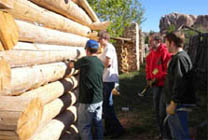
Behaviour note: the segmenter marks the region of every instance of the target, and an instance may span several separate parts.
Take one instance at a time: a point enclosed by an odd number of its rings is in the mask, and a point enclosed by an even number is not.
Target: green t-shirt
[[[97,56],[87,56],[80,59],[76,62],[75,63],[75,69],[80,69],[79,89],[79,102],[82,103],[88,104],[97,103],[103,100],[103,82],[102,78],[104,69],[104,66],[100,59],[97,58]]]

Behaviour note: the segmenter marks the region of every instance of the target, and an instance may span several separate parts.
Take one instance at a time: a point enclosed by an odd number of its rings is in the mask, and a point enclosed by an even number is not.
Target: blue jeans
[[[113,88],[114,88],[115,83],[113,82],[104,82],[103,87],[104,85],[103,96],[104,100],[103,103],[103,107],[104,119],[105,129],[106,133],[111,134],[118,134],[122,132],[123,132],[123,128],[120,123],[116,116],[114,109],[114,107],[112,103],[110,103],[110,99],[111,99],[110,97],[112,93],[111,93]]]
[[[189,133],[188,122],[188,112],[186,111],[177,111],[178,110],[182,108],[184,106],[178,105],[176,108],[176,112],[174,115],[170,115],[168,119],[168,122],[170,129],[172,137],[175,140],[191,140]]]
[[[94,126],[95,130],[95,139],[98,140],[103,140],[103,134],[102,117],[102,102],[98,102],[100,103],[90,104],[84,104],[80,103],[78,109],[78,128],[80,133],[81,139],[82,140],[91,140],[93,139],[92,132],[92,126]]]

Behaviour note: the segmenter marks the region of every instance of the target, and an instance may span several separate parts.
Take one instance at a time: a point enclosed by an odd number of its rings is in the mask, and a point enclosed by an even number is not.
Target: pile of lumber
[[[78,80],[77,71],[68,69],[67,60],[75,60],[86,55],[84,48],[87,40],[97,38],[97,31],[106,29],[111,22],[100,22],[96,15],[86,0],[29,0],[0,0],[0,139],[43,140],[54,140],[61,139],[61,136],[73,139],[72,137],[79,132],[76,127],[77,113],[77,109],[76,105],[78,94]]]

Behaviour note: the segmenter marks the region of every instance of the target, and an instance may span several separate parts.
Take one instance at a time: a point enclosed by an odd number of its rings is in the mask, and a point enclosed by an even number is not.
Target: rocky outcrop
[[[169,26],[174,26],[177,30],[180,26],[184,25],[195,27],[200,27],[204,29],[208,29],[208,15],[201,15],[199,16],[191,15],[176,13],[173,13],[166,15],[162,17],[161,16],[160,23],[159,28],[160,26],[160,32],[165,32],[171,27]]]
[[[208,15],[199,15],[196,20],[193,26],[194,27],[198,28],[202,28],[206,30],[208,30]]]

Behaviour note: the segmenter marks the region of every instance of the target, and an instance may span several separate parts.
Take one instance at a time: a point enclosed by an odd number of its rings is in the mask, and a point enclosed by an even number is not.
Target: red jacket
[[[164,86],[164,83],[167,72],[167,64],[169,61],[171,57],[171,55],[168,51],[165,45],[166,44],[162,44],[156,49],[158,50],[150,50],[150,53],[147,55],[146,60],[146,80],[154,80],[152,79],[156,78],[156,86]]]

